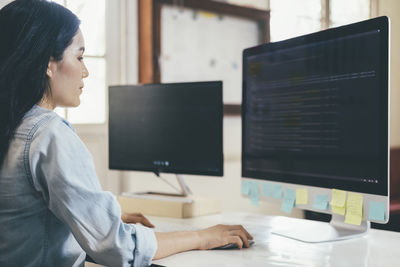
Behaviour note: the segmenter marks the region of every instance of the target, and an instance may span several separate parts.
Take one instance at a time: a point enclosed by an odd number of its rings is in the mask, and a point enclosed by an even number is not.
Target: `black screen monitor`
[[[389,22],[387,16],[369,20],[277,42],[245,49],[243,55],[242,154],[242,178],[258,181],[267,181],[278,183],[292,189],[307,188],[309,192],[308,203],[295,207],[313,210],[314,197],[323,194],[330,198],[332,188],[362,194],[364,201],[362,218],[368,222],[369,202],[374,201],[381,202],[384,206],[385,218],[378,222],[383,223],[388,221],[389,187],[389,100]],[[329,205],[323,212],[332,213]]]
[[[162,172],[168,173],[223,176],[223,135],[222,124],[223,120],[222,81],[205,82],[179,83],[114,86],[109,87],[109,169],[147,171],[158,174]]]

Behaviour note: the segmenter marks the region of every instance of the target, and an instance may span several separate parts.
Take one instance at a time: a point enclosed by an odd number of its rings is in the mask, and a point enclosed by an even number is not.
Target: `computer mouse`
[[[237,244],[235,243],[230,243],[226,244],[226,245],[214,248],[215,249],[234,249],[238,248]],[[249,244],[251,247],[254,243],[254,241],[253,240],[249,240]]]

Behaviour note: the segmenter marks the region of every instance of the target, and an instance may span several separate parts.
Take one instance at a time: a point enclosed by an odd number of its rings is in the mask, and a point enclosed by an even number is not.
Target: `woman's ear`
[[[54,61],[53,57],[50,57],[49,64],[48,62],[48,67],[46,73],[49,78],[52,78],[54,73],[53,72],[55,71],[53,71],[55,67],[56,62]]]
[[[52,72],[50,68],[48,68],[46,73],[49,78],[53,77],[52,76]]]

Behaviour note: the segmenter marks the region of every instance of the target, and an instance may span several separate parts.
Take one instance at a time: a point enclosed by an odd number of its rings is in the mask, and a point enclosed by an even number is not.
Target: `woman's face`
[[[49,79],[49,84],[51,93],[46,97],[46,107],[53,109],[58,106],[63,107],[77,107],[80,103],[80,96],[84,87],[83,78],[88,77],[89,73],[83,61],[84,45],[83,35],[79,29],[77,33],[73,38],[72,42],[66,49],[63,54],[63,59],[58,62],[51,59],[50,60],[47,71],[47,75]]]

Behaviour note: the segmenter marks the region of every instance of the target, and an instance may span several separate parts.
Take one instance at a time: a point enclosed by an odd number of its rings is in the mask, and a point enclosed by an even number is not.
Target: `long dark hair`
[[[61,61],[64,50],[68,47],[79,28],[80,21],[71,11],[56,3],[43,0],[16,0],[7,5],[0,10],[0,167],[8,150],[9,144],[25,113],[43,98],[48,86],[48,80],[46,72],[50,58]]]

